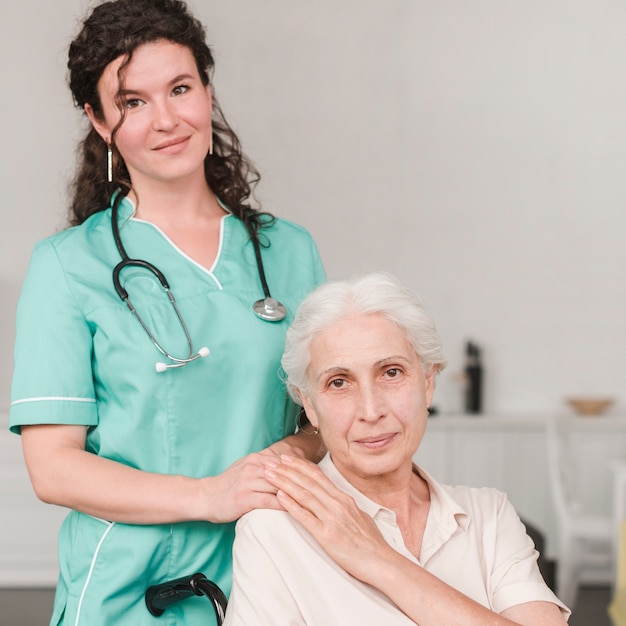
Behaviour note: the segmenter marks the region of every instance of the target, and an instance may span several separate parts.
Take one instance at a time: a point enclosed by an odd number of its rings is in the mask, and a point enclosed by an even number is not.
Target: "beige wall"
[[[448,412],[460,408],[460,371],[464,339],[472,338],[484,347],[487,368],[486,409],[499,413],[561,410],[564,395],[587,392],[615,395],[622,413],[626,402],[626,280],[626,38],[626,4],[612,0],[442,0],[377,0],[368,4],[357,0],[227,0],[196,0],[193,4],[206,25],[217,57],[216,91],[228,116],[264,175],[260,196],[268,210],[309,227],[318,242],[331,277],[372,269],[389,269],[420,293],[439,323],[450,365],[439,381],[436,403]],[[65,188],[73,163],[73,148],[80,124],[64,84],[66,47],[87,2],[77,0],[27,1],[0,7],[2,122],[0,300],[0,409],[8,405],[14,301],[34,242],[63,225]]]

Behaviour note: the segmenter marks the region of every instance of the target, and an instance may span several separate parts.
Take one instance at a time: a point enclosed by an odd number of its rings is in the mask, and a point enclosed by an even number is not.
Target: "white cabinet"
[[[555,532],[546,468],[544,420],[541,416],[436,416],[429,419],[426,435],[415,457],[416,461],[443,483],[495,487],[506,492],[521,516],[545,533],[548,556],[552,556]],[[41,503],[34,496],[23,461],[20,438],[8,432],[6,416],[0,416],[0,569],[0,587],[33,586],[54,586],[57,575],[56,545],[58,529],[66,513],[63,509]],[[611,459],[626,459],[626,417],[571,418],[578,463],[574,469],[584,502],[595,511],[611,512]],[[610,572],[600,577],[609,581]]]
[[[544,416],[529,415],[512,417],[496,416],[435,416],[429,419],[426,435],[414,460],[443,483],[495,487],[507,493],[521,517],[545,534],[547,557],[553,557],[556,533],[547,473]],[[572,417],[569,422],[576,461],[574,481],[585,509],[595,512],[610,514],[612,506],[611,459],[626,459],[626,417],[609,416],[605,417]],[[585,578],[591,581],[608,582],[612,573],[608,570],[604,571],[587,572]]]

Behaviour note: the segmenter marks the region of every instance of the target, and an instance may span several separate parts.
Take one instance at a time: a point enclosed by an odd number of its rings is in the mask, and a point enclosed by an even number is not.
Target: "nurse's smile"
[[[162,153],[173,154],[177,154],[181,152],[188,144],[190,139],[190,135],[187,136],[176,138],[163,142],[152,149],[158,151]]]

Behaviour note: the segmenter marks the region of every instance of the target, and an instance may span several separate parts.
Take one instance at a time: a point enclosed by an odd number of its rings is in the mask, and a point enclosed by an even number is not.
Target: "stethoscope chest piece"
[[[275,322],[283,320],[286,315],[286,308],[283,304],[271,297],[267,297],[256,301],[253,305],[253,310],[258,317],[266,321]]]

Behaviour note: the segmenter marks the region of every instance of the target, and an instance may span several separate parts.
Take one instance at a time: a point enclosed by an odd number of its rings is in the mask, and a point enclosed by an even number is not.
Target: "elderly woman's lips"
[[[374,449],[381,448],[385,446],[395,438],[396,433],[386,433],[378,435],[371,436],[358,439],[357,442],[367,448]]]

